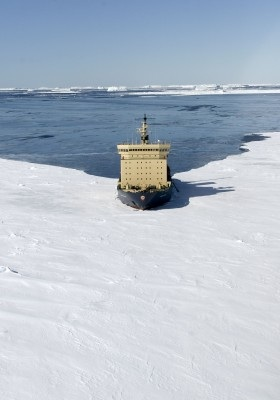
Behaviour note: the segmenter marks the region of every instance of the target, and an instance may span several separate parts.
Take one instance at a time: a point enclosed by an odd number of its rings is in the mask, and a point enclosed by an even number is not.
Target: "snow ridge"
[[[95,87],[80,87],[58,88],[0,88],[0,92],[4,93],[8,92],[26,94],[70,94],[98,92],[104,91],[110,93],[116,94],[137,95],[147,96],[156,95],[192,95],[215,94],[241,94],[272,93],[280,93],[280,84],[203,84],[201,85],[168,85],[164,86],[160,85],[148,85],[137,87],[116,86],[102,87],[99,86]]]

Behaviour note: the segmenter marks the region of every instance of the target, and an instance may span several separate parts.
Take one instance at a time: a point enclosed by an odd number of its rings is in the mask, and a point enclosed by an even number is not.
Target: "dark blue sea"
[[[254,135],[263,132],[280,131],[280,94],[251,94],[173,95],[154,92],[146,93],[87,89],[67,92],[36,90],[10,90],[0,91],[0,157],[5,158],[66,167],[83,170],[90,174],[115,178],[119,177],[119,157],[116,150],[116,144],[127,141],[137,141],[137,130],[146,112],[149,125],[151,141],[163,140],[171,142],[172,149],[169,158],[172,174],[200,167],[214,160],[222,159],[232,154],[239,154],[241,143]],[[257,135],[251,137],[257,139]]]

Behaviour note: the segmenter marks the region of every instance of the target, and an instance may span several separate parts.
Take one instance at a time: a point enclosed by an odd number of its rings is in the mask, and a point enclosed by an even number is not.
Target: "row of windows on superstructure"
[[[153,164],[152,163],[151,161],[136,161],[136,165],[137,164],[141,163],[142,164],[144,163],[145,165],[149,163],[149,164]],[[157,161],[156,160],[156,164],[163,164],[163,161],[161,160]],[[129,161],[124,161],[124,164],[128,164],[131,165],[131,162]],[[153,163],[154,165],[154,162]]]
[[[146,169],[147,171],[147,169],[151,170],[153,168],[149,167],[142,167],[144,168],[140,167],[136,167],[136,170],[141,169]],[[125,167],[125,170],[129,169],[133,169],[130,167]],[[161,168],[159,169],[163,169],[163,168],[161,165],[160,167],[156,167],[157,169]]]
[[[137,151],[149,151],[158,152],[158,151],[162,152],[166,151],[165,152],[169,150],[163,148],[157,149],[150,149],[138,148],[134,148],[132,149],[121,149],[121,152]]]
[[[145,182],[149,181],[147,180],[152,181],[152,178],[147,178],[144,180],[140,178],[136,178],[136,181]]]
[[[152,175],[147,172],[142,174],[142,172],[140,173],[141,172],[136,172],[136,175],[144,176],[144,174],[150,176]],[[162,171],[158,171],[154,174],[157,175],[163,176],[162,175]],[[129,175],[135,175],[135,172],[134,174],[130,172],[126,173]]]
[[[152,177],[146,173],[147,176],[142,176],[144,175],[140,174],[141,177],[147,179],[149,179],[147,178],[151,179],[155,177]],[[124,177],[130,176],[130,177],[134,174],[130,173],[127,173]],[[158,173],[155,175],[162,177],[164,176],[160,173]],[[137,175],[138,176],[139,176],[138,172]]]

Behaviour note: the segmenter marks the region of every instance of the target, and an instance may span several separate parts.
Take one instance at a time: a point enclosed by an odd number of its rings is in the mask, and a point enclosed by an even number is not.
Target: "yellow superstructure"
[[[170,149],[170,144],[161,142],[153,143],[149,143],[149,139],[147,131],[146,115],[142,126],[139,130],[141,135],[141,143],[137,144],[121,144],[117,145],[118,151],[121,157],[121,175],[119,185],[120,189],[128,189],[144,190],[153,187],[158,189],[170,186],[171,183],[167,163],[167,159]]]

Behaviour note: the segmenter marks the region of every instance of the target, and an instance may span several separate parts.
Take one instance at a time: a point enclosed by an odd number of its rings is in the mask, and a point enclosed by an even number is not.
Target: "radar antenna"
[[[149,143],[148,126],[147,121],[146,114],[144,114],[144,117],[141,128],[139,128],[139,130],[141,137],[141,143],[143,144],[147,144]]]

